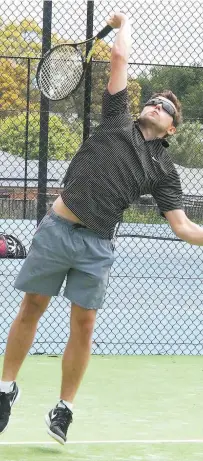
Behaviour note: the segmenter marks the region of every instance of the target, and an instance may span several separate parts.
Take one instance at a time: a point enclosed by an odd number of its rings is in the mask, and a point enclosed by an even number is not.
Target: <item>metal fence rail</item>
[[[203,224],[203,137],[202,133],[203,113],[203,49],[202,45],[203,27],[203,4],[199,1],[190,2],[142,1],[84,1],[37,0],[20,2],[15,0],[0,4],[0,159],[0,232],[12,233],[23,241],[28,250],[37,225],[61,189],[61,181],[69,162],[83,141],[89,137],[100,122],[102,94],[108,81],[110,53],[114,32],[104,40],[93,56],[91,70],[74,96],[59,102],[49,102],[39,94],[35,78],[37,65],[41,57],[52,45],[70,40],[79,41],[100,30],[111,12],[118,8],[131,18],[133,37],[132,51],[129,62],[128,90],[131,114],[136,118],[145,102],[153,92],[170,88],[182,102],[184,121],[170,144],[170,152],[182,180],[185,210],[188,216],[197,223]],[[178,241],[165,221],[158,215],[156,206],[151,197],[141,197],[139,204],[134,204],[124,213],[124,223],[119,227],[116,245],[116,259],[112,270],[103,310],[99,314],[94,335],[93,353],[132,354],[202,354],[202,252],[201,248]],[[31,353],[62,353],[68,332],[67,319],[67,302],[60,296],[51,302],[49,310],[42,319]],[[0,268],[1,317],[0,332],[0,352],[3,353],[9,327],[15,315],[22,296],[13,289],[13,282],[23,261],[1,259]]]

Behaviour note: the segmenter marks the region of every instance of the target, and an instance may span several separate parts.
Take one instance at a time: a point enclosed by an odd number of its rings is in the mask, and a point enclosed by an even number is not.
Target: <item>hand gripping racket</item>
[[[87,66],[91,59],[95,46],[99,40],[103,38],[112,30],[112,26],[106,25],[96,36],[84,41],[73,44],[71,43],[58,45],[48,51],[39,62],[36,77],[38,87],[45,97],[51,100],[60,100],[64,99],[76,90],[82,82]],[[81,44],[87,43],[94,40],[93,46],[91,48],[85,60],[82,53],[78,46]]]

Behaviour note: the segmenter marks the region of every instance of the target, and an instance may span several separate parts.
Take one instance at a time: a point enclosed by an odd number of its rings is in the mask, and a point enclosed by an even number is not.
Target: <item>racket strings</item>
[[[40,84],[43,89],[43,93],[49,98],[53,100],[58,100],[63,98],[70,94],[75,88],[78,85],[83,74],[83,63],[81,55],[79,51],[75,47],[69,46],[64,46],[56,49],[45,58],[40,70],[39,78]]]

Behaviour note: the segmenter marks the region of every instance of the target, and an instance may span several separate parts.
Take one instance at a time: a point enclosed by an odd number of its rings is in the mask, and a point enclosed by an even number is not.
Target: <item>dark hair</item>
[[[174,93],[170,90],[164,90],[163,92],[155,93],[150,97],[154,98],[160,96],[161,96],[171,101],[174,105],[177,111],[175,116],[174,117],[174,126],[177,127],[182,121],[182,113],[181,104],[180,102]]]

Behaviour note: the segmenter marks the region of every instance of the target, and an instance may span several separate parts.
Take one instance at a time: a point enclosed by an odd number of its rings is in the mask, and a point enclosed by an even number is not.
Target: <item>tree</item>
[[[10,59],[1,57],[0,82],[0,98],[1,110],[3,109],[1,116],[8,115],[4,112],[6,99],[9,101],[9,109],[14,110],[17,108],[26,109],[28,61],[22,57],[34,58],[41,57],[42,43],[42,29],[31,17],[18,22],[10,21],[4,24],[0,17],[0,55],[10,56]],[[38,61],[31,59],[30,64],[31,68],[30,89],[30,109],[39,110],[40,93],[37,87],[35,78]],[[52,34],[52,45],[61,42],[57,34]],[[58,108],[56,104],[56,113]]]
[[[0,25],[0,55],[18,56],[22,56],[33,57],[40,56],[41,52],[42,33],[41,29],[36,22],[32,19],[27,18],[19,22],[14,22],[10,21]]]
[[[180,126],[177,131],[177,134],[171,137],[169,141],[170,143],[169,151],[173,162],[185,167],[194,168],[203,168],[203,136],[202,127],[199,121],[197,121],[192,123],[188,122],[185,123]]]
[[[199,120],[202,124],[203,122],[203,82],[201,81],[196,84],[192,85],[187,88],[187,92],[185,94],[181,99],[183,114],[184,120],[192,120],[190,121]],[[202,72],[202,76],[203,78],[203,74]]]
[[[26,84],[26,77],[23,66],[20,65],[13,61],[9,59],[2,59],[1,57],[0,62],[0,107],[3,112],[4,116],[13,110],[18,109],[26,109],[26,100],[22,97],[23,89]]]
[[[50,115],[49,124],[49,134],[48,157],[51,160],[70,160],[74,155],[80,146],[81,142],[82,130],[81,124],[77,123],[77,131],[72,129],[72,127],[62,121],[61,118],[55,115]],[[25,128],[26,118],[25,114],[20,114],[4,119],[0,119],[0,150],[16,155],[24,157],[25,155]],[[30,159],[38,159],[39,155],[39,134],[40,118],[39,114],[30,114],[29,121],[28,157]]]
[[[34,20],[28,19],[20,22],[21,23],[11,22],[3,23],[1,20],[0,31],[0,55],[10,56],[10,58],[1,58],[0,83],[0,93],[1,115],[3,117],[8,115],[7,109],[11,111],[18,109],[26,109],[27,89],[27,76],[28,72],[27,61],[19,56],[35,57],[41,53],[41,29]],[[36,87],[31,84],[31,94],[30,109],[37,109],[39,100],[39,95],[36,99]],[[37,62],[31,60],[31,81],[34,81],[36,70],[36,66]]]
[[[1,58],[2,64],[0,74],[0,92],[1,118],[11,114],[6,111],[9,110],[14,111],[18,109],[26,110],[28,61],[22,57],[41,57],[42,31],[37,22],[30,18],[25,19],[19,22],[18,21],[3,23],[0,17],[0,54],[12,56],[9,58]],[[92,67],[92,92],[91,119],[97,124],[100,118],[101,110],[102,95],[108,81],[110,69],[109,63],[111,54],[111,49],[104,40],[97,43],[93,56]],[[50,101],[50,112],[58,114],[62,117],[65,122],[69,123],[75,116],[83,120],[84,113],[84,80],[83,83],[74,94],[62,101]],[[39,111],[40,93],[37,87],[35,78],[38,61],[30,59],[31,68],[30,89],[30,110]],[[137,81],[129,77],[128,82],[130,109],[133,115],[137,117],[141,89]],[[52,46],[61,42],[61,38],[56,34],[52,34]],[[82,49],[85,56],[85,44]]]
[[[183,67],[168,67],[152,67],[149,74],[143,73],[139,76],[137,80],[142,89],[141,94],[141,104],[143,105],[151,95],[153,93],[162,91],[165,89],[169,89],[175,93],[182,103],[183,117],[186,120],[194,120],[198,119],[203,121],[203,86],[202,82],[203,72],[202,68],[196,67],[185,68]]]

